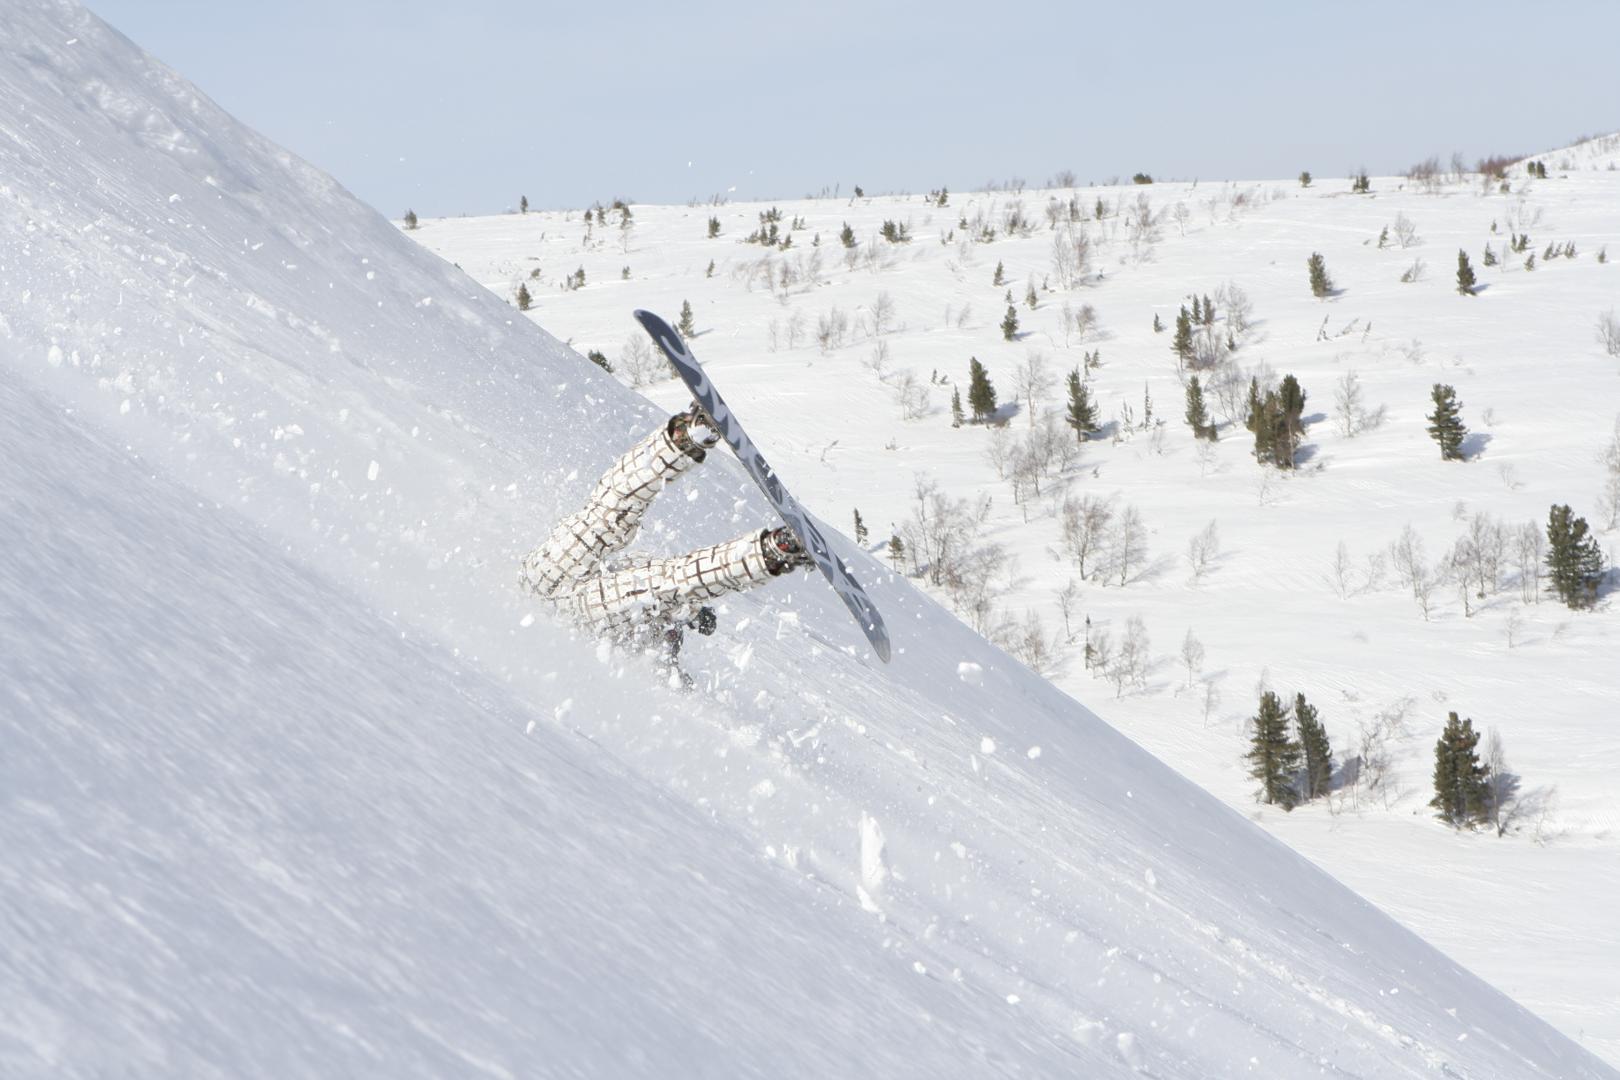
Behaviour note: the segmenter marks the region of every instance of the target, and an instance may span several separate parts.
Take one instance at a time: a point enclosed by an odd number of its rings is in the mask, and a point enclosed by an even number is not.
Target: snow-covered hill
[[[1612,562],[1617,552],[1602,501],[1620,410],[1620,359],[1606,354],[1595,328],[1620,302],[1620,183],[1614,135],[1538,155],[1548,179],[1512,167],[1508,191],[1479,179],[1375,177],[1366,196],[1322,170],[1308,189],[1294,180],[950,193],[943,208],[921,194],[688,207],[634,206],[629,231],[612,208],[588,228],[579,210],[425,221],[412,235],[510,300],[521,284],[533,297],[531,319],[630,373],[641,341],[628,309],[694,310],[697,350],[805,502],[848,528],[857,509],[871,529],[874,553],[912,516],[919,475],[954,497],[992,499],[986,534],[1014,559],[991,587],[995,615],[1016,643],[1038,617],[1058,684],[1179,769],[1578,1038],[1620,1062],[1620,922],[1607,898],[1620,893],[1620,743],[1615,608],[1580,614],[1520,588],[1515,535],[1541,531],[1552,503],[1569,503],[1595,526]],[[988,457],[996,432],[950,425],[949,398],[975,356],[991,370],[1016,444],[1031,430],[1015,372],[1037,354],[1055,379],[1099,353],[1089,384],[1112,435],[1084,445],[1078,464],[1020,504]],[[1341,761],[1382,751],[1391,769],[1291,814],[1256,805],[1242,756],[1260,685],[1316,703]],[[1428,810],[1433,743],[1452,709],[1501,735],[1520,796],[1509,836],[1455,835]],[[1223,438],[1203,453],[1182,421],[1184,387],[1169,346],[1178,309],[1195,295],[1217,301],[1216,336],[1233,331],[1232,286],[1248,296],[1250,326],[1233,356],[1238,394],[1226,403],[1204,383]],[[1098,497],[1140,511],[1147,553],[1123,589],[1113,574],[1082,576],[1063,548],[1062,497]],[[1428,619],[1398,576],[1389,548],[1411,525],[1431,577],[1476,523],[1509,531],[1508,554],[1484,600],[1436,584]],[[1302,468],[1290,476],[1256,467],[1241,415],[1249,375],[1296,375],[1308,394]],[[1083,667],[1083,618],[1119,644],[1133,615],[1146,627],[1152,668],[1141,687],[1117,687]],[[1425,430],[1435,382],[1455,386],[1471,433],[1469,462],[1443,462]],[[1046,209],[1055,203],[1060,225],[1089,237],[1095,274],[1079,288],[1062,289]],[[1354,372],[1366,418],[1353,438],[1342,429],[1335,396]],[[1319,250],[1339,291],[1325,303],[1309,293],[1305,263]],[[774,208],[788,251],[744,242]],[[1457,250],[1466,248],[1482,288],[1470,298],[1454,288]],[[1211,526],[1218,543],[1195,583],[1188,547]],[[903,420],[900,396],[907,378],[927,395],[924,416]],[[1020,320],[1020,340],[1006,343],[998,326],[1011,299]],[[1190,631],[1206,654],[1190,673],[1179,655]],[[1145,198],[1158,239],[1132,237]],[[677,382],[649,388],[666,408],[683,402]],[[909,244],[879,238],[885,221],[908,227]],[[1007,233],[1013,209],[1035,226],[1027,237]],[[1071,317],[1090,304],[1098,325],[1082,334]],[[1034,412],[1062,411],[1060,380]],[[1141,429],[1147,395],[1163,428]],[[1069,632],[1058,596],[1073,582]],[[880,303],[889,309],[882,335],[870,332]],[[1511,235],[1529,235],[1526,251],[1508,252]],[[994,243],[967,242],[991,226]]]
[[[990,647],[874,561],[854,555],[896,633],[896,663],[874,664],[828,591],[809,578],[780,584],[723,612],[723,632],[692,657],[706,685],[686,696],[530,607],[512,586],[515,558],[658,413],[293,157],[253,135],[79,7],[23,0],[0,27],[0,279],[0,847],[0,1062],[6,1075],[702,1075],[1614,1076],[1610,1069]],[[716,460],[661,512],[651,540],[683,547],[762,520],[763,504],[731,461]]]

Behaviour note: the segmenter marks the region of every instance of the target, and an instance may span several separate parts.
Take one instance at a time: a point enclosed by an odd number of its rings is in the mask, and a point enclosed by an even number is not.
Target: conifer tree
[[[1183,305],[1178,313],[1172,345],[1172,351],[1178,358],[1178,367],[1191,365],[1196,360],[1196,349],[1193,335],[1192,320],[1187,308]]]
[[[1457,712],[1451,712],[1441,736],[1436,745],[1433,778],[1435,798],[1428,804],[1438,811],[1438,817],[1457,828],[1483,820],[1487,814],[1489,798],[1488,770],[1481,764],[1476,748],[1480,736],[1473,728],[1471,720],[1459,720]]]
[[[1475,274],[1465,250],[1459,249],[1457,276],[1457,287],[1460,294],[1470,296],[1474,295],[1476,282]]]
[[[951,400],[951,407],[952,427],[959,428],[964,422],[964,415],[959,387],[953,389]]]
[[[840,240],[844,248],[854,248],[856,245],[856,240],[854,232],[847,222],[845,222],[840,232]]]
[[[1251,377],[1251,385],[1249,389],[1245,425],[1254,435],[1254,454],[1258,462],[1264,465],[1273,459],[1273,446],[1276,426],[1269,405],[1274,403],[1275,395],[1269,392],[1264,400],[1260,395],[1257,378]]]
[[[413,209],[408,209],[405,214],[403,219],[406,230],[415,230],[418,226],[418,218]]]
[[[1312,294],[1319,298],[1329,296],[1333,290],[1333,284],[1325,269],[1325,261],[1320,253],[1312,253],[1308,260],[1309,280]]]
[[[1019,324],[1015,306],[1009,303],[1006,314],[1000,325],[1005,340],[1010,341],[1014,340],[1019,328]]]
[[[1434,412],[1425,417],[1431,422],[1426,431],[1439,443],[1442,460],[1462,460],[1461,446],[1467,435],[1467,431],[1460,418],[1461,403],[1457,400],[1454,388],[1448,385],[1436,383],[1433,387],[1431,396],[1434,403]]]
[[[869,537],[869,532],[859,512],[858,508],[855,508],[853,514],[853,521],[854,537],[858,545],[865,546]]]
[[[1001,287],[1005,285],[1004,267],[1002,262],[998,260],[993,277],[993,286],[997,287]]]
[[[1162,333],[1164,329],[1162,321],[1159,315],[1155,313],[1153,321],[1153,331],[1155,334]]]
[[[1195,437],[1214,441],[1217,437],[1214,425],[1210,423],[1198,377],[1194,375],[1189,381],[1186,392],[1186,408],[1185,417]]]
[[[1192,304],[1190,316],[1192,322],[1202,324],[1203,320],[1202,305],[1200,297],[1194,293],[1192,300]]]
[[[1302,794],[1307,801],[1330,793],[1333,767],[1331,748],[1325,727],[1318,719],[1318,710],[1307,703],[1303,693],[1297,693],[1294,711],[1304,763]]]
[[[525,214],[527,213],[529,207],[529,203],[525,194],[520,197],[520,213]]]
[[[1487,243],[1482,258],[1482,263],[1486,266],[1494,266],[1498,264],[1498,260],[1491,245]]]
[[[1263,693],[1257,714],[1252,720],[1253,730],[1250,752],[1245,757],[1251,763],[1250,776],[1261,782],[1263,802],[1291,809],[1297,797],[1291,783],[1292,774],[1299,768],[1301,757],[1300,745],[1289,736],[1288,713],[1275,693],[1268,690]]]
[[[683,300],[680,316],[677,326],[677,330],[684,337],[689,337],[695,335],[695,328],[693,312],[689,300]]]
[[[1202,317],[1202,324],[1207,327],[1213,325],[1215,318],[1215,307],[1210,297],[1206,294],[1203,298]]]
[[[707,230],[707,234],[708,238],[715,238],[719,236],[721,229],[721,224],[717,216],[712,216],[708,219]]]
[[[1038,306],[1038,295],[1032,280],[1028,284],[1025,299],[1027,306],[1033,310]]]
[[[1068,399],[1065,422],[1075,430],[1078,441],[1087,441],[1097,427],[1096,404],[1091,401],[1088,390],[1081,378],[1080,370],[1076,368],[1071,371],[1067,377]]]
[[[906,549],[904,542],[898,534],[893,534],[888,544],[888,553],[894,570],[899,571],[901,562],[905,555]]]
[[[1299,183],[1302,188],[1310,188],[1312,181],[1312,177],[1310,171],[1302,171],[1299,175]]]
[[[605,354],[599,350],[589,350],[587,354],[587,358],[605,371],[611,373],[613,369]]]
[[[1601,551],[1584,518],[1574,516],[1569,505],[1552,505],[1547,526],[1547,551],[1545,556],[1551,586],[1562,602],[1574,609],[1589,607],[1595,601],[1597,588],[1603,572]]]
[[[530,309],[532,302],[532,297],[527,289],[525,284],[520,283],[515,297],[519,310],[526,311]]]
[[[970,358],[969,406],[975,423],[982,423],[993,417],[997,407],[996,393],[985,368],[976,358]]]
[[[1278,392],[1282,437],[1278,463],[1279,467],[1293,468],[1293,456],[1303,436],[1303,414],[1307,396],[1295,377],[1291,373],[1282,379]]]

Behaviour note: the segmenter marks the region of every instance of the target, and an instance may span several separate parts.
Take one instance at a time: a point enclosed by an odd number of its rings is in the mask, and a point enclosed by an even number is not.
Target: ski
[[[634,317],[659,346],[693,396],[713,420],[724,439],[783,520],[799,540],[858,623],[879,658],[887,663],[891,658],[890,642],[883,620],[844,562],[833,553],[817,523],[786,489],[752,441],[677,332],[661,317],[643,310],[635,310]]]

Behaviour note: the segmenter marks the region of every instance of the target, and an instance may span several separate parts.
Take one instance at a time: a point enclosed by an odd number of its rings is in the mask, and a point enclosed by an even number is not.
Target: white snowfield
[[[719,635],[691,646],[703,689],[686,696],[654,682],[645,663],[579,638],[515,592],[515,559],[661,411],[620,386],[317,172],[244,128],[80,7],[20,0],[0,29],[0,783],[0,1074],[9,1076],[702,1076],[1615,1077],[1613,1070],[981,640],[851,545],[851,557],[895,631],[896,662],[881,667],[822,581],[798,577],[728,606]],[[733,462],[719,455],[662,506],[647,544],[689,546],[760,522],[764,503]]]

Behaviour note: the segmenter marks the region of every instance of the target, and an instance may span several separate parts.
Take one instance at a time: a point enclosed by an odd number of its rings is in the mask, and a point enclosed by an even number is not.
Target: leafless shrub
[[[1181,649],[1180,658],[1188,673],[1187,689],[1191,689],[1196,676],[1201,669],[1205,658],[1205,649],[1190,627],[1184,638]]]
[[[1397,213],[1392,229],[1402,249],[1408,248],[1419,242],[1415,222],[1403,213]]]
[[[1117,573],[1119,585],[1123,587],[1140,568],[1146,557],[1147,531],[1139,512],[1134,506],[1127,505],[1116,518],[1113,531],[1110,538],[1109,567],[1111,573]]]
[[[1416,283],[1422,279],[1426,270],[1426,265],[1422,259],[1414,259],[1414,263],[1403,272],[1400,278],[1401,283]]]
[[[1024,362],[1014,371],[1014,386],[1019,399],[1025,403],[1031,428],[1035,423],[1038,403],[1049,393],[1055,384],[1043,354],[1036,352],[1027,354]]]
[[[1220,548],[1217,524],[1212,519],[1204,529],[1190,538],[1186,556],[1192,575],[1192,582],[1196,587],[1212,567],[1215,560],[1219,555]]]
[[[1620,526],[1620,417],[1617,417],[1610,440],[1601,453],[1599,459],[1604,468],[1602,485],[1598,498],[1599,510],[1604,516],[1606,530],[1612,530]]]
[[[1090,238],[1084,226],[1066,222],[1055,230],[1051,250],[1052,276],[1062,289],[1071,290],[1084,283],[1090,274],[1092,258]]]
[[[1108,530],[1114,514],[1114,499],[1088,495],[1078,498],[1065,498],[1060,511],[1060,523],[1064,550],[1073,561],[1082,580],[1088,579],[1088,572],[1093,575],[1100,572]]]
[[[927,389],[911,369],[904,369],[893,379],[892,388],[903,419],[907,421],[919,419],[927,414],[929,402],[929,395]]]
[[[847,314],[835,306],[828,312],[817,318],[816,339],[821,352],[827,354],[844,345],[849,329],[849,319]]]
[[[1522,524],[1512,535],[1515,568],[1518,572],[1521,596],[1525,602],[1539,602],[1541,573],[1544,563],[1544,533],[1535,520]]]
[[[1118,648],[1105,668],[1105,675],[1115,686],[1117,698],[1122,696],[1124,687],[1130,685],[1140,691],[1146,689],[1146,677],[1150,667],[1150,643],[1144,622],[1139,615],[1132,615],[1127,621],[1125,631]]]
[[[1350,593],[1350,574],[1352,563],[1347,546],[1342,540],[1338,542],[1329,570],[1328,580],[1337,595],[1342,599],[1347,599]]]
[[[617,371],[627,377],[632,387],[640,387],[674,376],[673,370],[661,354],[655,356],[645,336],[637,335],[628,339],[621,354]]]
[[[1432,606],[1434,588],[1438,583],[1438,576],[1429,566],[1425,558],[1422,541],[1412,526],[1408,523],[1399,539],[1391,544],[1389,551],[1392,562],[1401,582],[1411,589],[1414,598],[1418,603],[1425,619],[1429,618]]]
[[[892,328],[895,316],[895,306],[891,295],[885,291],[880,291],[872,303],[870,311],[873,331],[874,336],[881,336]]]
[[[1617,317],[1614,309],[1610,309],[1599,316],[1597,324],[1597,337],[1608,355],[1612,357],[1620,357],[1620,317]]]

